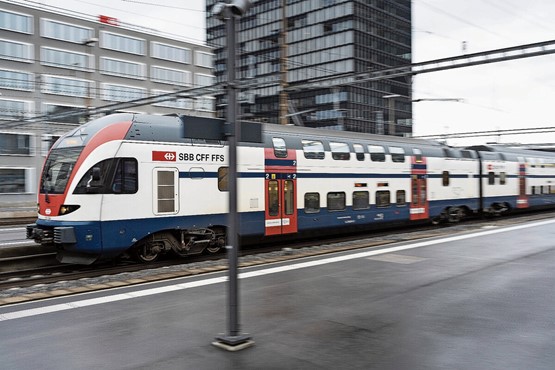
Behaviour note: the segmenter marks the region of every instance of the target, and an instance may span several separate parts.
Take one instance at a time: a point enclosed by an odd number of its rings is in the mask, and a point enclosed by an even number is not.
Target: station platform
[[[555,322],[553,318],[555,275],[552,270],[555,263],[555,219],[502,228],[489,228],[440,239],[431,239],[241,269],[239,283],[241,332],[249,334],[255,343],[247,349],[230,353],[211,344],[217,335],[226,331],[227,293],[226,273],[216,273],[21,304],[0,307],[0,358],[5,369],[376,369],[552,369],[555,362]]]

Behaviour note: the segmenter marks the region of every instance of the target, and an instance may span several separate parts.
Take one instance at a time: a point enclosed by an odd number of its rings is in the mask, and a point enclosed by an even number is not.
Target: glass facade
[[[290,104],[296,112],[305,112],[297,115],[305,126],[364,132],[403,135],[412,133],[411,86],[410,79],[400,78],[353,84],[345,84],[346,76],[411,64],[411,4],[409,0],[286,0],[286,82]],[[249,78],[252,86],[249,90],[255,97],[242,104],[242,113],[255,120],[279,123],[279,100],[280,84],[282,21],[282,0],[261,0],[256,2],[246,15],[240,19],[238,37],[238,79]],[[207,41],[215,46],[215,73],[217,82],[224,82],[227,77],[226,73],[225,24],[214,17],[207,16]],[[225,117],[225,95],[219,95],[216,104],[218,116]],[[395,130],[383,132],[391,118],[395,120]],[[315,87],[313,82],[320,79],[328,81],[325,87]],[[384,96],[399,95],[391,104]],[[208,11],[218,0],[207,0]]]

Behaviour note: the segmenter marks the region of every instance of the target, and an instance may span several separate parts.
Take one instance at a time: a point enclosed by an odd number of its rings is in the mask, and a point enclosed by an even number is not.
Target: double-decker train
[[[420,222],[455,222],[471,214],[498,214],[515,210],[555,207],[555,153],[487,146],[455,148],[424,140],[275,125],[263,125],[261,143],[238,143],[237,154],[239,236],[249,242],[345,232],[355,229],[379,228],[389,224],[408,224]],[[38,199],[38,220],[27,228],[27,236],[39,243],[57,247],[59,261],[84,264],[129,253],[141,261],[149,263],[170,250],[180,256],[205,252],[214,253],[225,245],[228,220],[228,143],[223,141],[183,137],[191,117],[115,114],[88,122],[60,138],[52,148],[45,162],[40,179]]]

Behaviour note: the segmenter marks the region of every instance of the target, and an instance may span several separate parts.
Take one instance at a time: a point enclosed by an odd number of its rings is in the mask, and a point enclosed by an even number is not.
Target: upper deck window
[[[397,147],[389,147],[389,149],[391,156],[392,161],[400,163],[405,162],[405,153],[404,149]]]
[[[358,144],[353,144],[354,152],[355,150],[357,160],[362,161],[365,159],[364,151],[364,147],[362,145]]]
[[[311,140],[302,140],[303,151],[304,153],[305,158],[310,159],[324,159],[325,155],[324,149],[323,145],[321,141]]]
[[[347,143],[333,142],[329,142],[331,150],[333,160],[349,160],[350,158],[350,152],[349,147]]]
[[[378,162],[384,162],[385,160],[385,150],[383,146],[369,145],[368,146],[368,150],[370,154],[371,161]]]
[[[278,158],[286,158],[288,154],[287,151],[285,140],[281,138],[272,138],[273,145],[274,149],[274,155]]]

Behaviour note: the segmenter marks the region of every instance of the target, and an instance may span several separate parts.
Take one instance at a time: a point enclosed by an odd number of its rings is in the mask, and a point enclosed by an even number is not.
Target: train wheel
[[[216,240],[207,247],[204,249],[204,253],[209,254],[214,254],[219,253],[226,244],[226,240],[225,235],[220,235]]]
[[[160,255],[161,249],[159,245],[146,242],[144,242],[137,245],[133,250],[133,254],[136,260],[143,263],[147,263],[156,261]]]

